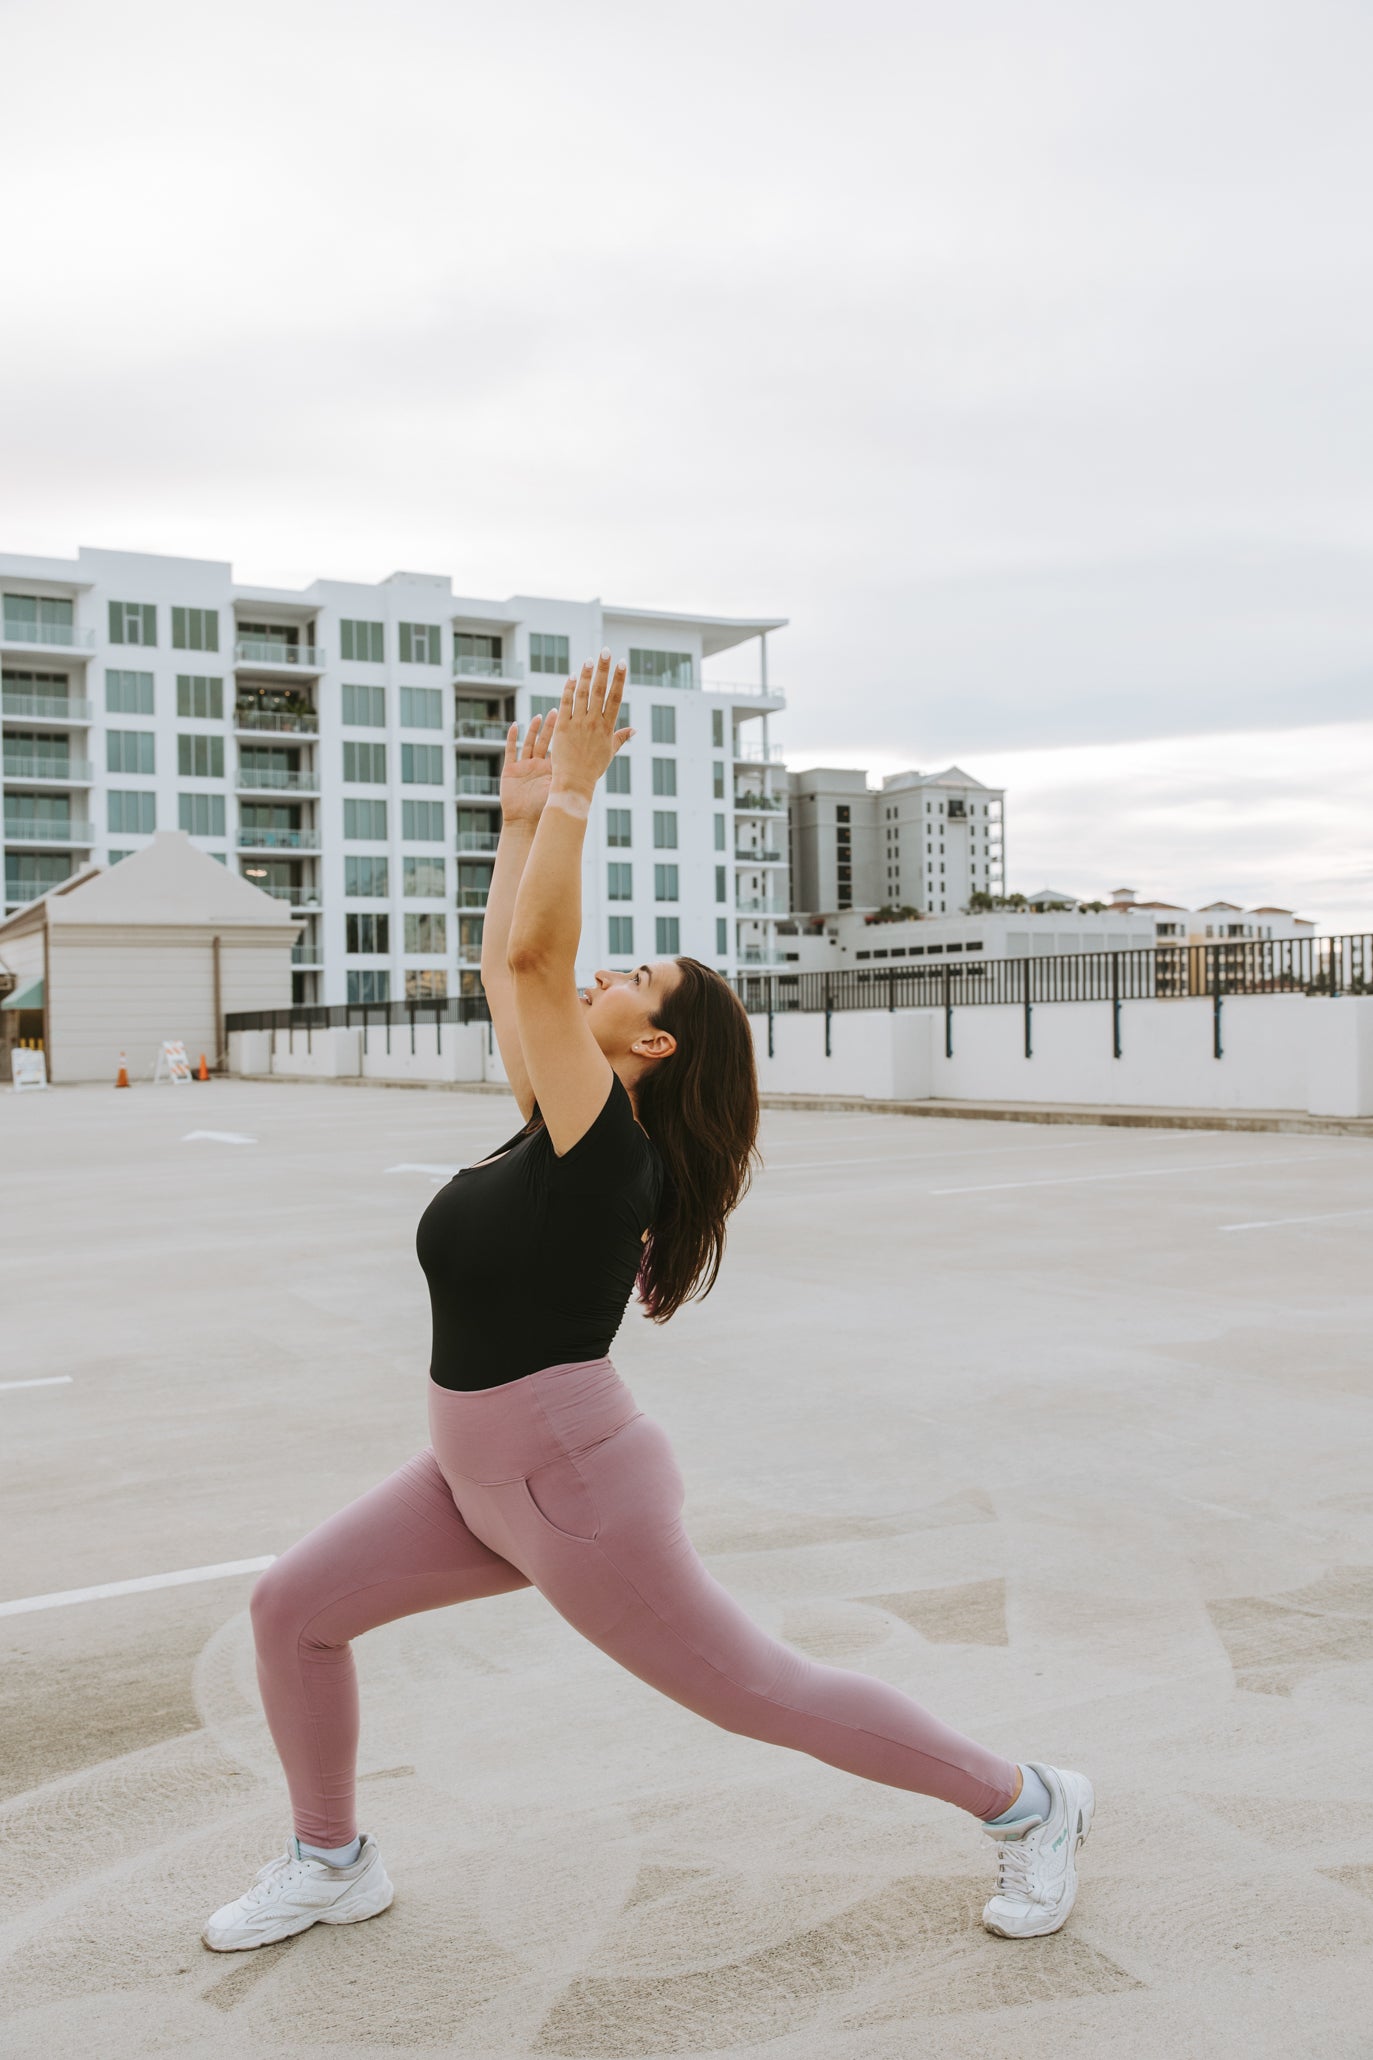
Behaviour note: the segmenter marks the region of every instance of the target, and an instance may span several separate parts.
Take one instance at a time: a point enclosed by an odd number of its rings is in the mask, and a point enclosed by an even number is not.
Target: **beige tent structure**
[[[41,1037],[51,1082],[114,1081],[122,1049],[131,1080],[151,1079],[162,1040],[183,1041],[194,1067],[203,1050],[212,1068],[228,1048],[221,1028],[226,1012],[291,1006],[291,949],[303,925],[286,907],[199,849],[183,831],[162,831],[148,845],[111,867],[86,867],[0,923],[0,962],[12,977],[11,991],[0,1003],[0,1055],[8,1078],[8,1046]]]

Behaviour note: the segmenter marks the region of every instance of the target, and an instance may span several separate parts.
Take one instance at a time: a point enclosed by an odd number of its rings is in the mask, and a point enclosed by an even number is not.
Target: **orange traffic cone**
[[[120,1055],[118,1072],[115,1084],[116,1088],[129,1088],[130,1084],[127,1068],[125,1051],[121,1051]]]
[[[206,1082],[210,1079],[206,1061],[206,1056],[202,1050],[200,1055],[197,1076],[198,1081]]]

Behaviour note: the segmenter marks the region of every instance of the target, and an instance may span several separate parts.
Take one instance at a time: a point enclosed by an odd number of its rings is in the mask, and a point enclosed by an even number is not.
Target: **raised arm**
[[[543,718],[535,716],[528,725],[522,752],[517,745],[518,724],[512,723],[507,735],[500,793],[502,822],[482,933],[481,977],[505,1071],[525,1121],[532,1115],[535,1099],[518,1032],[507,949],[516,896],[550,784],[552,769],[547,747],[556,719],[556,709]]]

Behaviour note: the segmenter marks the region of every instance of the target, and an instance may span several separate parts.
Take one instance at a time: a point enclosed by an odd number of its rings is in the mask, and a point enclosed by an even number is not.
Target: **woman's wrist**
[[[589,816],[594,790],[568,782],[559,783],[554,782],[546,798],[546,805],[559,808],[572,815],[584,820]]]

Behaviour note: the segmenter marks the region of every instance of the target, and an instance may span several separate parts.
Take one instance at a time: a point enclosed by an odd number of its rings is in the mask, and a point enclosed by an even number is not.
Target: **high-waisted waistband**
[[[454,1390],[429,1380],[429,1418],[432,1442],[445,1472],[452,1470],[475,1482],[488,1485],[521,1478],[560,1457],[572,1457],[601,1442],[642,1412],[608,1356],[591,1361],[559,1363],[487,1390]]]

